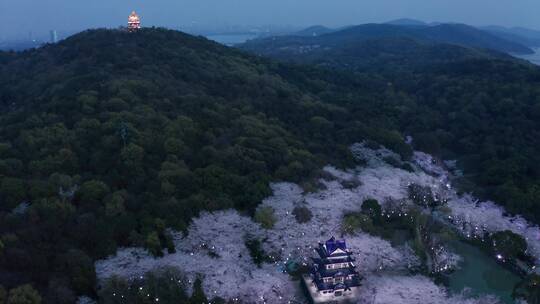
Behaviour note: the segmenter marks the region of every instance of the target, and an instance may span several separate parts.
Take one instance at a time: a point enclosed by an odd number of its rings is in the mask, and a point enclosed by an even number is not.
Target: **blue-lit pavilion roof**
[[[329,254],[330,254],[337,250],[338,249],[342,249],[340,250],[346,251],[347,248],[345,240],[338,240],[334,237],[333,237],[325,242],[326,248]]]

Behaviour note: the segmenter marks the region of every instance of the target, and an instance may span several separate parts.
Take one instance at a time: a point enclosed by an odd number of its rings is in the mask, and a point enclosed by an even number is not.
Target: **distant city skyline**
[[[498,25],[510,27],[515,26],[540,29],[540,19],[538,15],[540,8],[540,2],[535,0],[477,0],[473,1],[467,0],[340,0],[336,1],[318,0],[275,0],[271,1],[253,0],[130,0],[94,0],[90,1],[54,0],[41,1],[31,0],[0,0],[0,39],[28,37],[30,31],[37,37],[46,37],[51,30],[55,30],[59,33],[72,33],[89,28],[106,27],[117,27],[125,24],[129,14],[134,10],[141,14],[143,26],[162,26],[172,28],[185,28],[189,26],[212,28],[235,26],[286,25],[297,27],[304,27],[312,25],[322,25],[334,27],[374,22],[382,22],[402,18],[410,18],[430,22],[456,22],[474,25]]]

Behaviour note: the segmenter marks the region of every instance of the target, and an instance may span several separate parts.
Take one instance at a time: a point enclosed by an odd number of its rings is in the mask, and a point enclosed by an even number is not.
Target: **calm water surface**
[[[532,49],[536,52],[534,54],[528,55],[523,55],[515,56],[529,61],[534,64],[539,65],[540,65],[540,48],[534,48]]]
[[[476,295],[489,294],[497,296],[505,303],[509,304],[514,303],[511,295],[515,285],[520,282],[520,277],[495,262],[495,259],[489,256],[481,250],[464,242],[457,241],[450,243],[453,250],[463,258],[460,268],[450,275],[449,288],[453,293],[459,293],[464,289],[468,289],[472,295]]]
[[[230,35],[212,35],[206,36],[208,39],[213,40],[219,43],[230,46],[246,42],[248,40],[253,39],[257,37],[257,35],[253,34],[232,34]]]

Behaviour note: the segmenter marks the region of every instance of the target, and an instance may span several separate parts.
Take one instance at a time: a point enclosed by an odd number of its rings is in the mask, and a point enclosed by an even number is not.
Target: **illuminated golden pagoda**
[[[128,31],[133,32],[141,28],[141,25],[140,18],[136,13],[134,10],[128,18]]]

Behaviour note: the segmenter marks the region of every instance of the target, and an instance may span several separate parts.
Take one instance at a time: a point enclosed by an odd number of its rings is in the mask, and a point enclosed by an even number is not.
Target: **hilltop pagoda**
[[[352,253],[347,247],[345,240],[337,240],[333,237],[323,244],[319,242],[319,246],[316,250],[319,256],[318,258],[313,258],[313,263],[310,273],[303,276],[304,283],[311,297],[312,302],[316,304],[321,303],[356,303],[359,292],[361,278],[354,263],[355,259],[352,255]]]
[[[140,17],[135,13],[137,12],[133,11],[128,18],[128,27],[127,27],[129,32],[134,32],[140,29],[141,28],[141,24]]]

